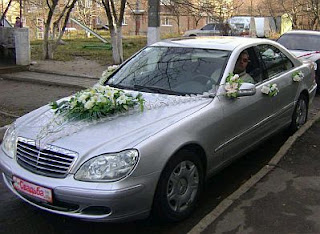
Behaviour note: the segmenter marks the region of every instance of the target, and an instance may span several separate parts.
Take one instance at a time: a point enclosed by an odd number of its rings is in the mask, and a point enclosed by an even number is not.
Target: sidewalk
[[[287,141],[267,165],[236,191],[223,201],[191,230],[190,233],[262,233],[320,233],[320,156],[319,152],[320,146],[320,122],[317,120],[320,119],[320,107],[316,107],[309,116],[310,120],[297,132],[287,140]],[[1,75],[0,76],[6,79],[27,80],[39,82],[63,85],[68,85],[80,87],[89,87],[98,81],[98,77],[81,76],[65,75],[57,75],[45,73],[28,71]],[[63,74],[63,68],[59,71]]]
[[[256,233],[262,234],[277,233],[320,233],[320,153],[319,155],[320,143],[319,139],[320,133],[320,112],[314,116],[298,131],[294,135],[290,137],[268,164],[236,191],[223,201],[194,227],[189,233],[196,233],[213,234],[224,233]]]

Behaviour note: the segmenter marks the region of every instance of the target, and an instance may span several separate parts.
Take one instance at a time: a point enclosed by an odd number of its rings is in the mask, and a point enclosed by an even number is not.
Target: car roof
[[[320,35],[320,32],[319,31],[305,30],[292,30],[284,33],[285,34],[305,34],[316,35]]]
[[[169,39],[158,42],[151,46],[164,47],[179,47],[198,48],[211,49],[224,50],[231,51],[240,46],[243,47],[247,45],[251,45],[263,43],[272,43],[272,41],[267,39],[253,38],[243,37],[214,36],[210,37],[197,37],[179,38]]]

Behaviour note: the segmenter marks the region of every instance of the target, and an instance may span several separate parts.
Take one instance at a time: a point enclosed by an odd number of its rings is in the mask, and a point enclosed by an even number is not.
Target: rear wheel
[[[200,195],[203,185],[203,168],[200,160],[198,156],[191,152],[186,150],[182,150],[169,161],[161,175],[156,192],[153,209],[154,215],[165,221],[174,222],[180,221],[188,217],[194,209]]]
[[[306,123],[308,114],[308,104],[307,97],[304,95],[300,95],[300,96],[296,104],[294,112],[292,118],[291,127],[290,125],[290,130],[293,132],[297,131],[300,127]]]

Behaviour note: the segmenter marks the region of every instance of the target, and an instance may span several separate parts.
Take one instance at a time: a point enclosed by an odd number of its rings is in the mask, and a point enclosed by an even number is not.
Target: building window
[[[160,0],[160,5],[164,5],[169,6],[167,5],[172,5],[171,0]]]
[[[36,21],[36,38],[39,39],[43,39],[44,33],[44,20],[41,18],[37,18]]]
[[[209,8],[213,6],[212,5],[211,1],[207,0],[201,0],[199,1],[198,2],[199,6],[204,7],[204,8],[207,7]]]
[[[123,18],[122,25],[127,25],[127,20],[125,16]]]
[[[85,8],[91,8],[92,4],[92,0],[85,0]]]
[[[170,18],[168,17],[163,17],[161,20],[161,26],[172,26],[170,22]]]

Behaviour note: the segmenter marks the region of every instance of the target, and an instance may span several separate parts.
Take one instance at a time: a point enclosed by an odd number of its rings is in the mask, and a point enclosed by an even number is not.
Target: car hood
[[[289,50],[299,59],[309,59],[313,61],[315,61],[319,59],[320,57],[320,51],[309,51],[293,50]]]
[[[205,98],[200,96],[188,97],[181,97],[169,95],[142,93],[145,100],[145,110],[142,112],[137,108],[122,114],[114,115],[95,121],[67,121],[55,114],[48,105],[38,109],[20,118],[16,122],[17,135],[30,139],[36,139],[37,144],[42,148],[49,144],[77,152],[80,155],[97,155],[108,152],[115,152],[134,147],[141,142],[162,130],[169,127],[179,121],[196,112],[211,102],[213,98]]]

